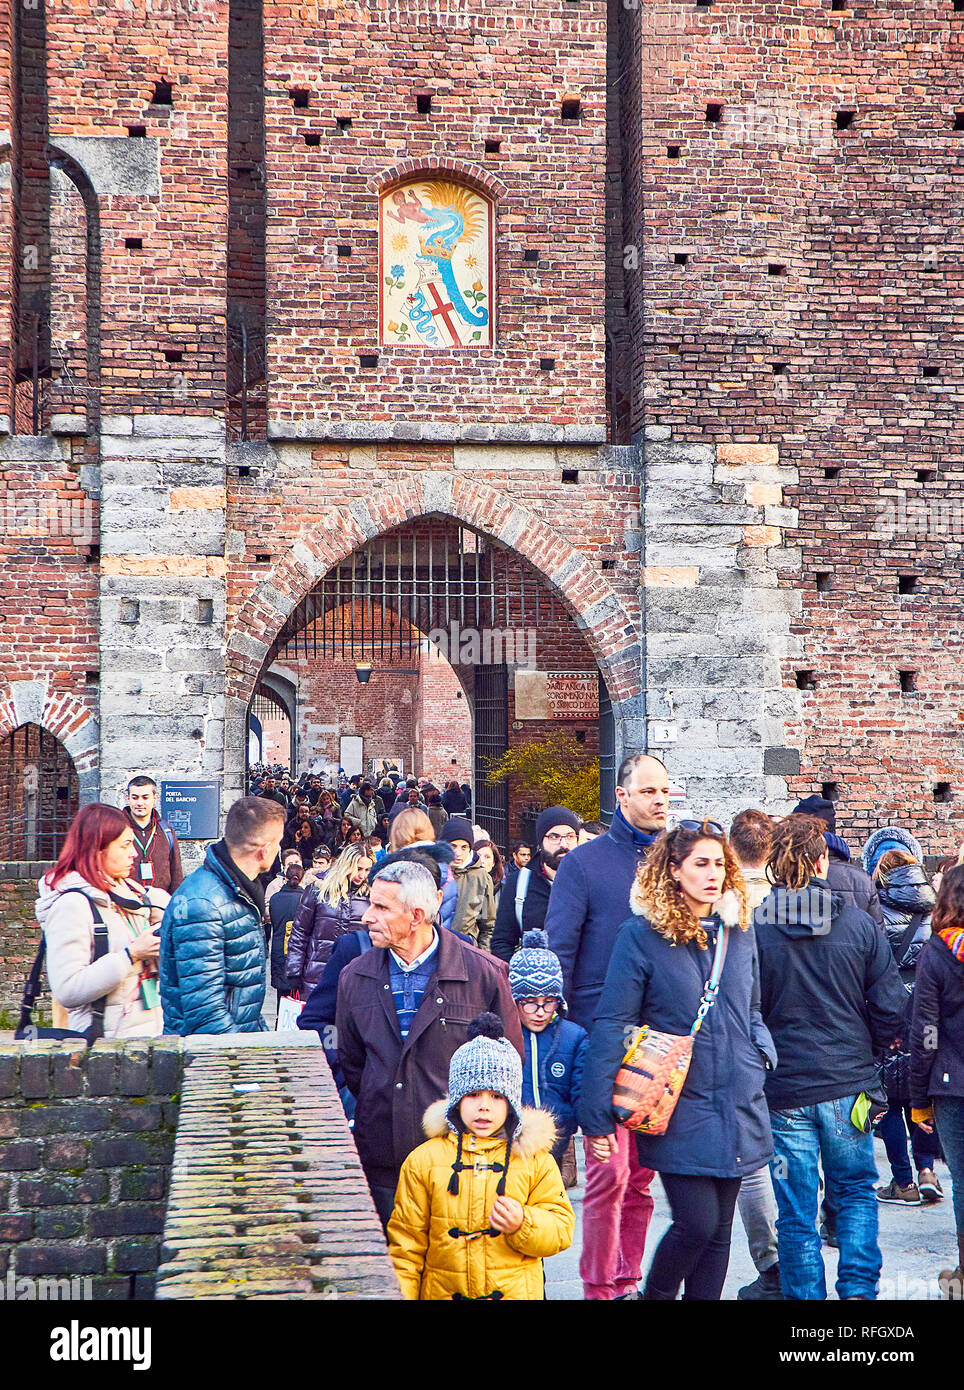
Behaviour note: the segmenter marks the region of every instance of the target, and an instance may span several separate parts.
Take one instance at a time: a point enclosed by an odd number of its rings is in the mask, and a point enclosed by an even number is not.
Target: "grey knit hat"
[[[449,1070],[449,1103],[447,1118],[450,1129],[461,1134],[461,1123],[458,1113],[459,1104],[466,1095],[485,1090],[504,1096],[509,1106],[506,1129],[511,1134],[519,1128],[522,1103],[522,1061],[516,1049],[504,1035],[502,1021],[494,1013],[483,1013],[469,1024],[467,1041],[456,1050],[451,1059]]]
[[[898,826],[886,826],[877,830],[869,837],[862,850],[862,861],[865,872],[872,875],[882,855],[889,850],[902,849],[912,854],[919,863],[923,865],[924,853],[919,841],[908,831]]]
[[[547,932],[534,928],[523,935],[521,948],[512,957],[509,968],[509,984],[514,1000],[556,997],[561,999],[563,995],[563,978],[561,964],[557,955],[549,949]]]

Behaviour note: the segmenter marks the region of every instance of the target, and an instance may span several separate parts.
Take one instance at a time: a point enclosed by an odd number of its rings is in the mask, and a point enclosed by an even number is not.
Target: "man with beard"
[[[554,806],[541,811],[536,824],[537,852],[529,864],[521,867],[514,865],[509,871],[502,888],[490,950],[506,962],[510,961],[525,931],[544,928],[552,884],[564,856],[576,847],[581,823],[580,818],[566,807]]]

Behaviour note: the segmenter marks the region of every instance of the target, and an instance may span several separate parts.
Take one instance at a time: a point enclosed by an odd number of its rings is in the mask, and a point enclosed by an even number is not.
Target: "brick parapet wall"
[[[186,1071],[157,1286],[157,1298],[398,1299],[400,1294],[383,1235],[324,1052],[311,1034],[261,1034],[188,1039],[185,1047],[198,1049]]]
[[[24,984],[35,957],[40,935],[34,909],[37,896],[37,881],[52,866],[47,863],[0,863],[0,1029],[12,1029],[17,1022]],[[50,998],[44,974],[44,988],[35,1007],[34,1021],[40,1024],[49,1018]]]
[[[180,1039],[163,1038],[140,1042],[98,1042],[89,1051],[84,1043],[41,1040],[0,1047],[0,1276],[81,1278],[83,1291],[100,1300],[152,1298],[183,1068]]]

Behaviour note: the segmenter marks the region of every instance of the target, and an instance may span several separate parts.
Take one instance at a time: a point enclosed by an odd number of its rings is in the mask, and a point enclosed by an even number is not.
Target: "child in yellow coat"
[[[522,1062],[494,1014],[482,1014],[468,1026],[468,1041],[455,1052],[450,1063],[449,1096],[429,1108],[422,1124],[429,1139],[408,1156],[402,1167],[388,1234],[391,1254],[404,1296],[407,1300],[540,1300],[545,1297],[541,1260],[569,1248],[576,1221],[552,1155],[556,1127],[547,1112],[521,1107]]]

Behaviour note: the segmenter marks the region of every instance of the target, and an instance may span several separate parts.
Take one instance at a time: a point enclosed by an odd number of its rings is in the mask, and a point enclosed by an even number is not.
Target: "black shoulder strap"
[[[899,968],[914,937],[925,919],[925,914],[915,912],[912,916],[909,924],[901,938],[895,953],[895,962]]]
[[[20,1029],[27,1027],[31,1024],[31,1013],[37,997],[41,991],[41,981],[46,951],[46,940],[42,932],[36,956],[24,989],[21,1004]],[[108,932],[97,905],[81,888],[65,889],[61,896],[71,893],[77,893],[86,898],[91,909],[94,927],[94,945],[93,962],[107,954],[109,945]],[[92,1004],[92,1023],[86,1032],[91,1043],[104,1035],[104,1014],[107,998],[105,994]]]

